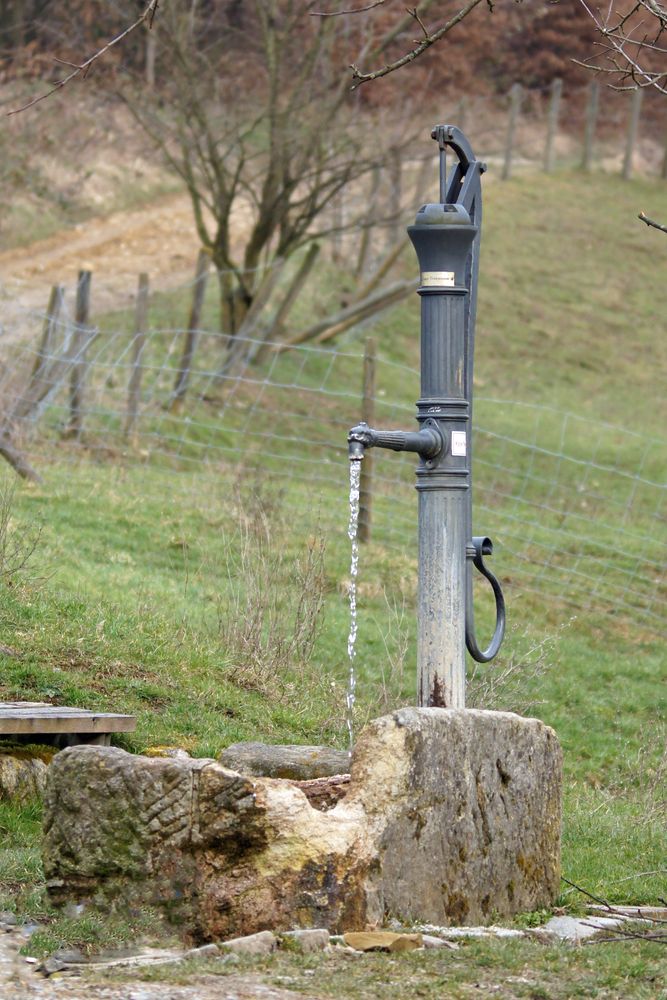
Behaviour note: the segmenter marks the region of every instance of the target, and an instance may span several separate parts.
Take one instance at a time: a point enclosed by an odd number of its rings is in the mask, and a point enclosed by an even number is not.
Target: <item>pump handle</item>
[[[466,169],[470,164],[476,160],[469,142],[464,134],[458,127],[450,125],[439,125],[434,127],[431,133],[431,137],[438,142],[440,150],[443,152],[446,146],[450,146],[457,156],[462,167]]]
[[[467,574],[466,589],[465,631],[466,643],[469,654],[478,662],[484,663],[494,659],[500,648],[504,637],[506,621],[506,612],[504,596],[499,582],[495,576],[484,563],[483,555],[492,555],[493,545],[490,539],[484,536],[474,536],[468,549],[467,555],[477,569],[490,583],[493,591],[496,607],[496,624],[493,636],[489,645],[486,650],[480,651],[475,634],[474,613],[472,598],[472,581],[469,571]]]

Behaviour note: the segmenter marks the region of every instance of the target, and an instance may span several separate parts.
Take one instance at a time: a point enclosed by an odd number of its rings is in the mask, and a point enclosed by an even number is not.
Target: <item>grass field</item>
[[[487,430],[476,449],[480,530],[502,534],[495,569],[507,579],[511,629],[498,665],[478,670],[471,682],[471,700],[483,707],[513,709],[538,716],[556,729],[565,751],[564,875],[615,902],[654,903],[667,896],[667,781],[664,625],[622,604],[623,586],[634,535],[664,537],[664,489],[629,497],[622,470],[638,470],[636,435],[654,437],[641,471],[650,483],[664,483],[666,465],[664,381],[667,241],[635,220],[639,209],[667,220],[667,188],[656,183],[559,174],[489,183],[486,193],[476,368],[479,419]],[[158,744],[180,745],[197,755],[213,755],[235,739],[344,744],[348,561],[345,435],[350,380],[357,377],[358,361],[332,369],[326,384],[341,400],[316,412],[305,390],[323,384],[327,361],[315,356],[288,413],[272,413],[273,457],[258,452],[250,430],[248,455],[235,451],[247,426],[243,402],[218,425],[211,405],[193,403],[188,441],[179,441],[179,461],[155,454],[140,462],[113,445],[117,426],[106,423],[102,449],[82,457],[52,437],[43,456],[44,485],[12,489],[4,472],[6,538],[20,540],[18,561],[0,539],[0,641],[15,652],[1,658],[0,696],[137,713],[138,730],[118,742],[134,752]],[[362,550],[357,723],[413,699],[415,556],[410,518],[412,466],[394,455],[379,456],[385,492],[406,491],[405,509],[387,501],[373,542]],[[665,988],[664,945],[606,945],[577,956],[531,945],[471,946],[464,951],[479,979],[516,974],[528,963],[541,970],[537,981],[514,985],[507,996],[659,997]],[[591,531],[588,568],[601,586],[568,590],[568,547],[561,533],[563,573],[552,591],[545,549],[564,522],[547,464],[505,442],[510,438],[564,448],[562,412],[582,417],[568,422],[567,453],[609,467],[614,474],[597,471],[596,506],[581,514],[577,532]],[[42,942],[46,951],[62,940],[106,941],[135,934],[135,928],[76,924],[54,918],[44,900],[39,867],[39,809],[0,807],[0,906],[53,921]],[[381,317],[374,329],[382,359],[382,419],[408,426],[418,384],[401,366],[416,366],[417,307],[412,301]],[[446,981],[452,996],[467,996],[461,962],[444,971],[433,958],[423,982],[406,959],[406,995],[436,996]],[[360,985],[356,965],[338,979],[339,996],[385,996],[381,986]],[[164,296],[154,325],[174,328],[187,307],[182,297]],[[304,438],[311,464],[301,470],[284,442]],[[576,466],[559,473],[558,490],[572,493],[578,485]],[[338,347],[358,355],[367,329],[350,333]],[[520,498],[501,484],[515,466],[525,487]],[[579,992],[566,992],[556,979],[564,961]],[[513,539],[528,534],[522,561],[512,560]],[[580,894],[564,886],[561,905],[580,906]],[[594,420],[618,428],[590,441]],[[35,534],[35,550],[24,568],[19,555]],[[507,452],[498,458],[493,431],[502,431]],[[160,433],[183,433],[160,413]],[[252,635],[237,626],[243,618],[260,624]],[[309,987],[296,962],[294,989]],[[127,319],[116,315],[103,321],[118,330]],[[649,580],[642,602],[655,591]]]

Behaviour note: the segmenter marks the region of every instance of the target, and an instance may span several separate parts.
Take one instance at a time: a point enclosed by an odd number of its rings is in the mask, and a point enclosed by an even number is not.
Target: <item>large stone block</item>
[[[100,898],[162,905],[198,939],[314,925],[341,933],[380,923],[388,916],[445,924],[476,923],[550,905],[559,888],[561,752],[554,732],[539,721],[505,713],[441,709],[405,709],[372,722],[359,737],[352,760],[350,788],[345,798],[327,813],[313,808],[301,790],[289,781],[240,775],[211,760],[145,759],[113,748],[79,747],[60,753],[50,768],[46,796],[44,866],[55,900]]]

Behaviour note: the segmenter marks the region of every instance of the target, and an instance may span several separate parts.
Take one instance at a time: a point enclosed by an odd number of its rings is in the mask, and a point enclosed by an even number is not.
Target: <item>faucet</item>
[[[379,447],[397,451],[405,451],[418,453],[428,468],[443,453],[445,444],[443,435],[435,421],[426,419],[423,427],[418,432],[390,431],[380,431],[373,429],[363,421],[351,428],[348,434],[348,449],[350,461],[362,461],[366,448]]]

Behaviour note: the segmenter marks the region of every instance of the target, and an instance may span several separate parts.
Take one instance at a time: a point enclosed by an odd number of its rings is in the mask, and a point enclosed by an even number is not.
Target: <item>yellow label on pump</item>
[[[455,283],[455,273],[450,271],[426,271],[421,273],[421,287],[454,287]]]

